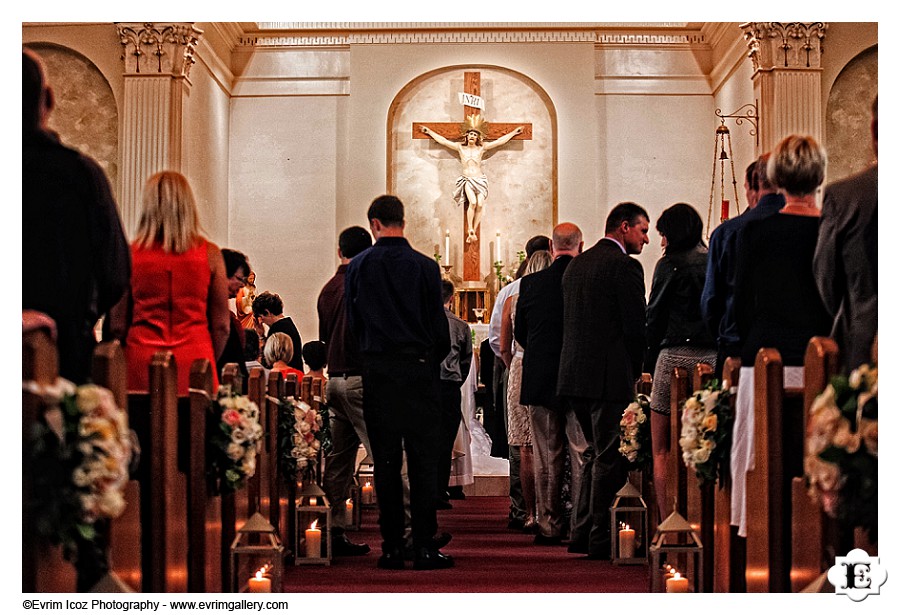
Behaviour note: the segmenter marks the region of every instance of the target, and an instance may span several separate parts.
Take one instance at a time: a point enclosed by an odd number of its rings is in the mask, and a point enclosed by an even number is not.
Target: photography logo
[[[863,549],[853,549],[844,557],[837,557],[835,565],[830,568],[827,574],[828,581],[835,587],[835,593],[847,595],[851,600],[858,602],[864,600],[867,596],[880,593],[880,588],[887,580],[887,571],[881,566],[879,557],[870,557]]]

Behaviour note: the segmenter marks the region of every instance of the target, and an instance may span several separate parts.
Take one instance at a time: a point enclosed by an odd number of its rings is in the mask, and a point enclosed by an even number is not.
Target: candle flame
[[[370,487],[371,485],[372,484],[368,481],[366,481],[365,485],[366,487]]]
[[[313,530],[317,529],[317,527],[318,519],[314,520],[310,527],[311,530]]]
[[[675,579],[679,579],[681,578],[681,574],[679,572],[675,572],[673,578]]]
[[[264,570],[262,569],[261,569],[257,571],[256,570],[255,577],[257,580],[261,580],[263,577]]]

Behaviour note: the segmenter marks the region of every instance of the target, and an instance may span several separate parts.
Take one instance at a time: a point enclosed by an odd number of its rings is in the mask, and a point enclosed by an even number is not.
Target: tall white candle
[[[450,243],[450,231],[448,228],[445,235],[444,258],[444,264],[447,265],[451,263],[449,263]]]
[[[496,250],[496,256],[495,261],[502,261],[501,253],[501,235],[499,231],[497,231],[496,236],[495,246]]]
[[[627,525],[619,531],[619,557],[627,559],[634,557],[635,549],[635,531]]]
[[[307,558],[317,558],[321,557],[321,530],[316,527],[318,521],[314,521],[310,527],[310,528],[305,531],[306,545],[306,554]]]

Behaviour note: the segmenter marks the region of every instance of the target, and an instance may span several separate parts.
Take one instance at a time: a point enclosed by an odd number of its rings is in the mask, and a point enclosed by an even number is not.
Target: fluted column
[[[790,134],[807,134],[823,142],[823,109],[821,89],[821,59],[827,24],[820,22],[805,23],[799,22],[754,22],[741,25],[754,69],[753,80],[759,115],[759,143],[760,153],[769,151],[784,137]]]
[[[124,100],[122,106],[120,184],[120,202],[123,221],[129,237],[133,235],[140,215],[142,186],[151,174],[164,169],[181,170],[183,133],[182,107],[190,85],[189,72],[195,61],[193,55],[202,32],[191,23],[116,23],[123,51],[124,79]]]

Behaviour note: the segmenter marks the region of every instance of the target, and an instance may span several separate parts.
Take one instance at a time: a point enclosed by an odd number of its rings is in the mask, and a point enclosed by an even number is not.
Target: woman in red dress
[[[132,249],[132,277],[130,293],[130,318],[118,317],[121,336],[121,320],[127,322],[125,341],[129,391],[144,392],[148,390],[148,366],[157,351],[170,351],[174,354],[178,375],[178,396],[188,396],[191,363],[198,358],[208,358],[215,372],[216,359],[224,348],[229,332],[228,292],[224,262],[218,247],[204,238],[201,233],[195,199],[187,179],[178,172],[164,171],[151,176],[144,189],[143,210]]]

